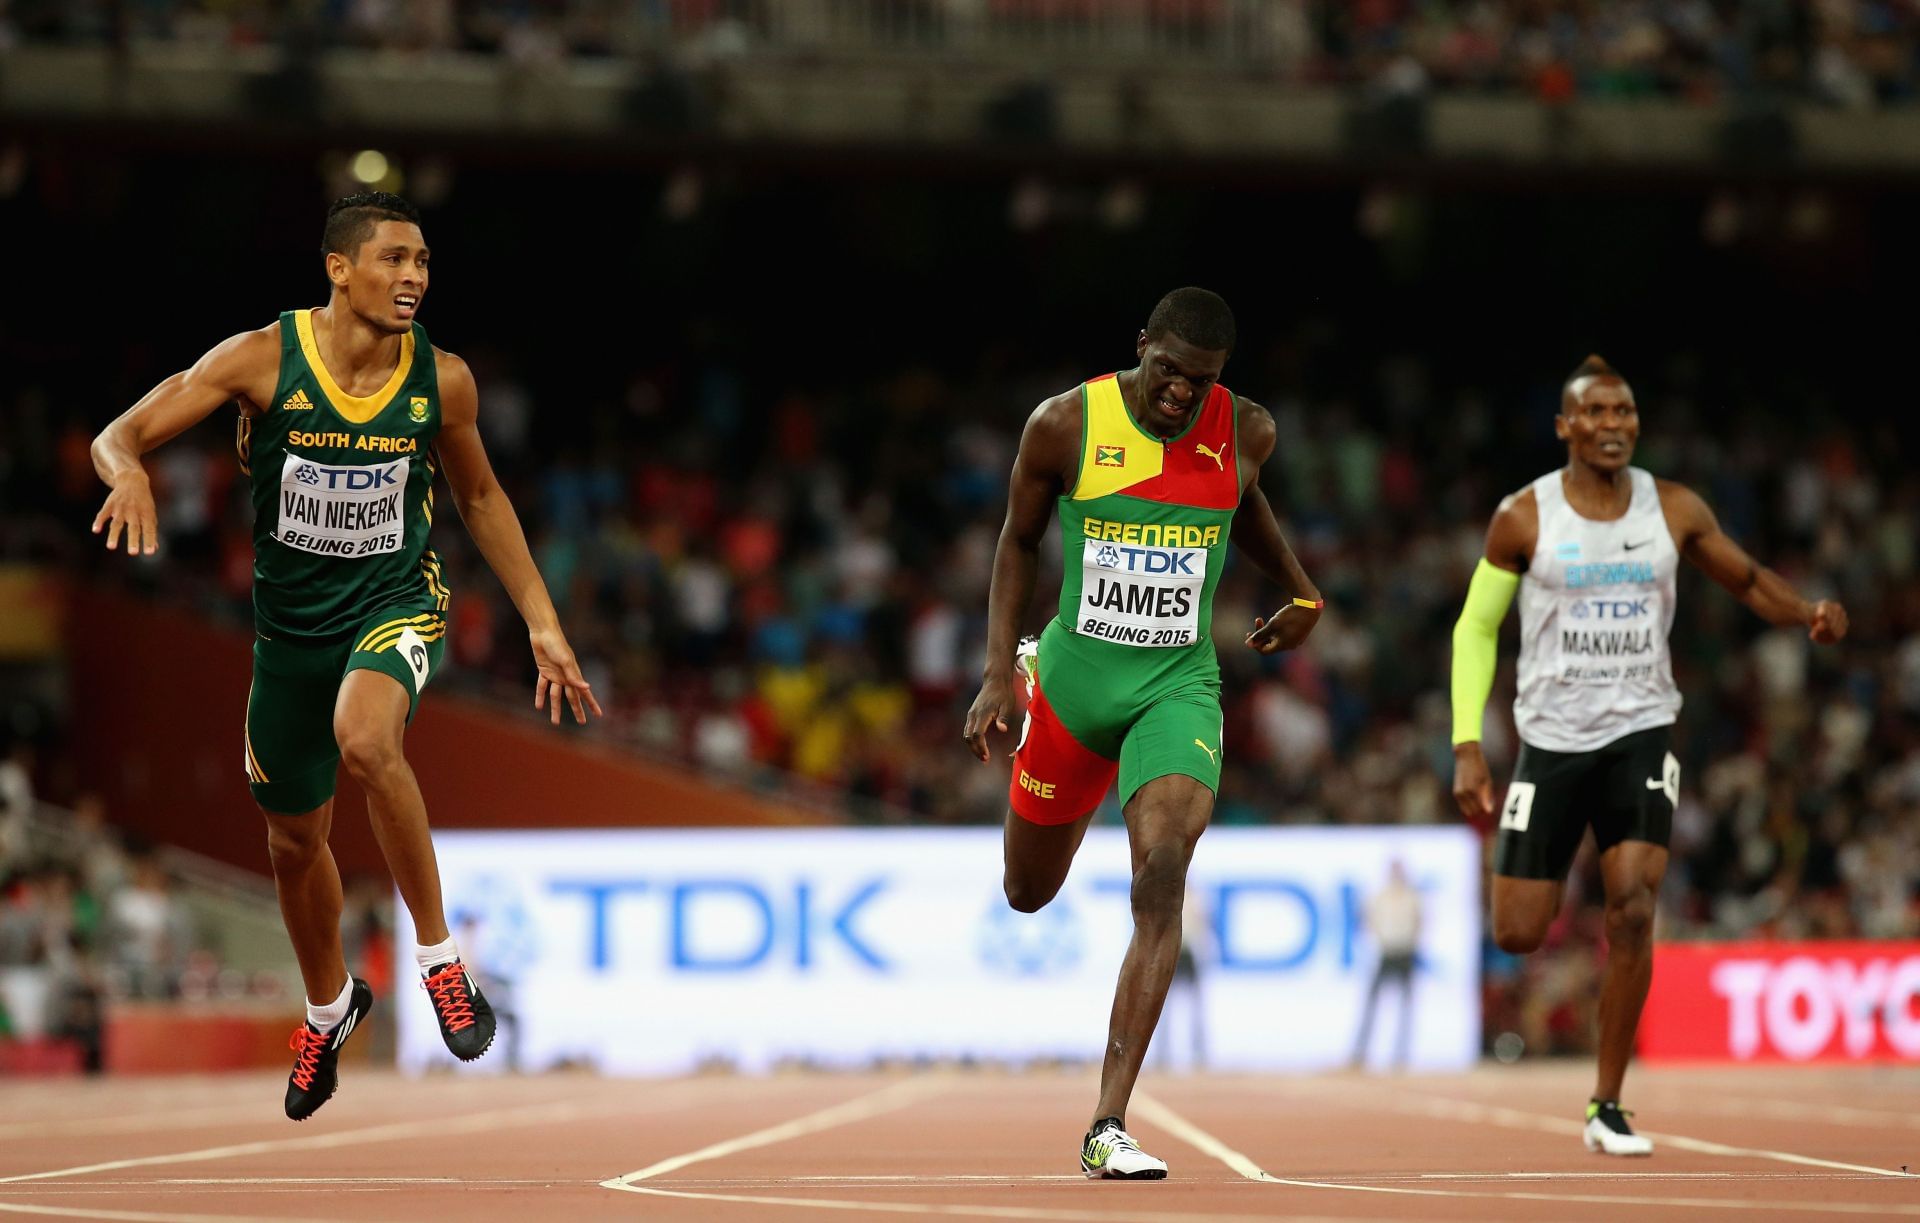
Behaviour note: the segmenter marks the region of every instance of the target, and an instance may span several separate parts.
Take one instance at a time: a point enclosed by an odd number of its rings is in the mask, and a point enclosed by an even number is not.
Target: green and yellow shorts
[[[256,636],[252,679],[245,724],[245,765],[254,799],[265,811],[296,815],[315,810],[334,796],[340,756],[333,728],[338,692],[347,673],[364,668],[391,675],[409,694],[408,723],[418,710],[422,691],[439,668],[445,649],[446,622],[444,612],[432,609],[390,608],[367,618],[353,634],[333,644],[292,643]]]
[[[1168,775],[1192,776],[1217,794],[1220,778],[1223,724],[1218,669],[1210,640],[1179,651],[1137,649],[1079,637],[1055,620],[1043,635],[1029,689],[1029,704],[1013,766],[1009,795],[1013,813],[1034,824],[1069,824],[1097,808],[1118,778],[1123,807],[1145,783]]]

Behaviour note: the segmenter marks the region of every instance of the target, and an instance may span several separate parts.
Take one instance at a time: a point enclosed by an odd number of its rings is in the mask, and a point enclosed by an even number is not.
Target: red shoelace
[[[303,1090],[310,1089],[317,1067],[317,1058],[324,1051],[327,1036],[314,1032],[303,1024],[294,1029],[290,1039],[289,1048],[296,1052],[296,1063],[291,1077],[293,1082]]]
[[[467,990],[464,965],[456,961],[445,966],[427,976],[423,982],[446,1029],[451,1032],[461,1031],[475,1022],[470,995]]]

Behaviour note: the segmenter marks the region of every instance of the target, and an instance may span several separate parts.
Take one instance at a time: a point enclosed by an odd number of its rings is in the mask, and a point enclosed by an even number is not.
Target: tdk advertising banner
[[[853,1068],[881,1058],[1099,1059],[1119,967],[1131,933],[1129,852],[1122,828],[1091,829],[1060,895],[1036,915],[1016,914],[1003,897],[1000,829],[453,832],[435,834],[450,924],[477,979],[500,1015],[500,1037],[474,1072],[582,1066],[616,1074],[670,1074],[718,1064],[756,1072],[789,1063]],[[1472,1065],[1479,1050],[1480,847],[1463,827],[1298,828],[1212,828],[1199,842],[1189,880],[1183,954],[1148,1066],[1219,1069],[1316,1069],[1352,1064],[1379,957],[1367,915],[1397,862],[1417,895],[1418,937],[1410,1010],[1402,1005],[1401,975],[1386,974],[1374,1006],[1367,1061],[1448,1070]],[[427,1004],[396,998],[402,1067],[451,1066]],[[399,947],[414,935],[399,905]]]

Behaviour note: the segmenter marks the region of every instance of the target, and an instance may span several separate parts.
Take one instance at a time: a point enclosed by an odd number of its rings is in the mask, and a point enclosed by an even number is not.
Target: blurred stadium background
[[[316,239],[330,198],[372,184],[422,204],[438,272],[423,323],[478,373],[484,433],[609,718],[586,732],[531,723],[529,658],[514,612],[457,525],[434,533],[454,585],[451,661],[409,742],[451,864],[493,829],[536,829],[448,880],[499,982],[615,925],[665,922],[589,892],[533,937],[558,876],[513,875],[564,829],[734,829],[575,843],[592,860],[673,872],[671,954],[617,963],[661,1000],[623,1021],[699,1024],[716,971],[788,1015],[869,986],[853,868],[947,876],[953,958],[984,963],[974,998],[1023,996],[1066,973],[1078,927],[992,931],[1005,771],[972,763],[957,735],[980,666],[989,567],[1018,426],[1039,398],[1130,361],[1133,335],[1162,291],[1197,282],[1228,297],[1243,335],[1225,381],[1274,410],[1281,441],[1265,485],[1331,609],[1304,651],[1263,661],[1238,640],[1274,593],[1234,568],[1218,599],[1229,755],[1217,819],[1246,872],[1308,829],[1355,828],[1356,859],[1307,855],[1260,874],[1241,959],[1197,939],[1198,976],[1252,989],[1198,1011],[1338,1028],[1308,1064],[1342,1061],[1372,970],[1362,894],[1430,836],[1478,847],[1451,811],[1447,639],[1496,500],[1564,458],[1550,427],[1564,373],[1599,350],[1635,384],[1645,421],[1639,463],[1701,489],[1733,535],[1807,591],[1845,600],[1855,631],[1837,650],[1767,627],[1690,573],[1675,634],[1685,783],[1658,929],[1665,941],[1733,945],[1752,963],[1894,964],[1864,1043],[1817,979],[1789,974],[1699,998],[1764,1016],[1761,1046],[1730,1046],[1731,1020],[1660,1019],[1693,1055],[1920,1058],[1920,504],[1909,350],[1920,209],[1920,5],[1910,0],[1432,0],[313,0],[0,2],[0,215],[10,284],[0,308],[0,1073],[278,1064],[299,996],[241,767],[250,541],[227,429],[211,422],[151,458],[164,521],[161,555],[131,565],[85,532],[102,496],[86,448],[97,428],[218,339],[322,298]],[[1451,986],[1420,996],[1421,1027],[1466,1033],[1432,1060],[1573,1054],[1590,1048],[1601,926],[1587,867],[1547,952],[1520,962],[1479,943],[1477,847],[1428,901]],[[391,993],[396,916],[349,783],[336,829],[355,970]],[[862,1054],[711,1038],[684,1057],[743,1065]],[[816,824],[853,847],[793,883]],[[1489,758],[1502,776],[1516,748],[1503,712],[1490,720]],[[1099,964],[1068,1006],[1104,1008],[1112,972]],[[1230,935],[1224,877],[1194,927]],[[798,933],[766,897],[797,885]],[[932,1051],[992,1058],[973,1033]],[[702,900],[721,863],[747,882]],[[387,1027],[370,1056],[405,1054]]]

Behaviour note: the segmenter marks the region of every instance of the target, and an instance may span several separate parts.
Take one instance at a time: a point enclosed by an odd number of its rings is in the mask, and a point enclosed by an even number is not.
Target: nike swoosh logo
[[[1628,551],[1634,550],[1652,543],[1652,538],[1634,543],[1630,543],[1623,545],[1623,550]]]

